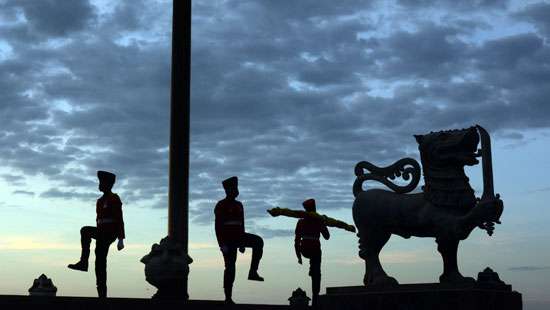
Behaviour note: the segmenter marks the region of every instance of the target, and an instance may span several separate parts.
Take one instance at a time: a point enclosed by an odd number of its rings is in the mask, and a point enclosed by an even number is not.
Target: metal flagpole
[[[168,236],[180,244],[184,253],[188,254],[188,215],[189,169],[190,125],[190,81],[191,33],[191,0],[173,0],[172,41],[171,80],[170,121],[169,205],[168,218]],[[187,294],[187,277],[185,283],[185,294]]]
[[[159,289],[153,298],[188,299],[188,281],[189,265],[192,261],[188,254],[188,213],[190,122],[190,66],[191,44],[191,0],[173,0],[171,86],[170,113],[170,133],[168,215],[168,236],[152,246],[150,253],[144,256],[140,261],[145,264],[145,270],[146,281]]]

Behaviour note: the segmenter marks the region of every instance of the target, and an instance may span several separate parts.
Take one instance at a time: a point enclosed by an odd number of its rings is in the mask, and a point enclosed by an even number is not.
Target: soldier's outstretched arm
[[[356,230],[354,226],[352,225],[350,225],[342,221],[331,218],[324,215],[322,215],[324,224],[330,227],[340,228],[351,232],[355,232]]]
[[[279,216],[284,216],[296,218],[302,218],[311,217],[316,218],[322,221],[326,226],[344,229],[351,232],[356,232],[356,228],[352,225],[350,225],[342,221],[331,218],[325,215],[322,215],[315,212],[309,212],[289,209],[276,207],[277,208],[268,209],[267,211],[270,215],[274,217]]]
[[[296,218],[303,218],[307,216],[307,212],[305,211],[297,210],[293,210],[285,208],[275,207],[277,208],[268,209],[267,211],[270,215],[274,217],[279,216],[284,216]]]

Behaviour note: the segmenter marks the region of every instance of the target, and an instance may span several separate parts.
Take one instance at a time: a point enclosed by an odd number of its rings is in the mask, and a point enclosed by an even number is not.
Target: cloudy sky
[[[195,258],[190,277],[191,298],[222,299],[222,262],[213,231],[213,205],[224,196],[219,182],[230,175],[239,175],[248,231],[263,235],[267,244],[261,270],[267,281],[259,284],[244,280],[250,252],[240,257],[234,298],[240,302],[285,303],[292,290],[299,286],[309,289],[308,269],[295,263],[292,244],[293,220],[267,218],[265,209],[275,206],[298,208],[305,198],[315,197],[320,211],[351,222],[353,166],[363,159],[383,166],[405,156],[419,157],[413,134],[481,124],[492,133],[496,191],[501,193],[506,206],[502,224],[492,238],[478,230],[462,245],[460,259],[463,273],[473,276],[489,265],[523,294],[527,310],[547,307],[550,282],[549,213],[546,203],[550,198],[548,146],[550,135],[550,2],[541,1],[503,1],[481,0],[450,1],[410,0],[380,1],[243,1],[193,0],[191,141],[191,255]],[[149,297],[155,290],[145,282],[140,258],[166,234],[171,15],[171,1],[106,1],[0,0],[0,290],[1,294],[25,294],[35,277],[45,272],[59,288],[59,295],[95,296],[93,274],[71,272],[64,267],[78,258],[79,227],[94,224],[94,204],[98,194],[94,171],[104,169],[115,171],[120,179],[115,188],[124,202],[128,248],[121,252],[111,249],[109,270],[110,296]],[[382,255],[387,270],[402,282],[434,282],[442,269],[432,239],[404,240],[393,236]],[[332,239],[324,243],[323,286],[360,285],[364,266],[357,256],[357,241],[355,235],[334,230]],[[481,190],[480,167],[468,169],[474,189]]]

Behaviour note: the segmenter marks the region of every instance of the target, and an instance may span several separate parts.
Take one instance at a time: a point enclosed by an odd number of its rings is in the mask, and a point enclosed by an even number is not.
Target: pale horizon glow
[[[293,247],[294,219],[270,217],[264,210],[276,206],[299,209],[306,198],[315,198],[320,212],[352,223],[354,164],[364,159],[382,167],[406,156],[419,158],[413,134],[483,125],[492,137],[495,192],[500,193],[506,209],[492,238],[478,229],[460,246],[459,261],[462,273],[474,277],[487,266],[498,272],[501,278],[522,293],[526,310],[550,308],[550,210],[549,154],[550,136],[550,3],[546,1],[407,1],[283,1],[197,0],[193,2],[189,235],[192,263],[189,281],[191,299],[223,300],[223,262],[213,230],[213,207],[224,196],[220,180],[238,174],[247,230],[265,237],[265,250],[260,269],[264,284],[245,280],[251,252],[239,256],[234,293],[236,302],[282,304],[298,286],[310,291],[307,262],[298,266]],[[0,0],[0,265],[0,294],[26,295],[33,279],[43,273],[52,278],[60,296],[96,296],[94,273],[73,272],[65,267],[79,258],[80,227],[95,224],[95,201],[99,196],[95,171],[112,170],[118,177],[114,190],[122,199],[127,238],[125,250],[110,249],[108,264],[109,296],[149,298],[156,290],[145,281],[141,258],[167,234],[167,215],[171,18],[171,0],[107,1],[103,0],[57,1]],[[435,283],[443,267],[433,239],[392,237],[381,254],[386,271],[403,283]],[[331,228],[332,239],[323,242],[322,287],[361,285],[365,264],[357,255],[357,236]],[[483,189],[480,165],[465,169],[478,196]]]

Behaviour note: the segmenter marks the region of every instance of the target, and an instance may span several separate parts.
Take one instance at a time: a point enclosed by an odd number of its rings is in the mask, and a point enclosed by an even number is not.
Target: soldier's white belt
[[[302,239],[305,240],[319,240],[319,239],[318,237],[308,236],[302,236]]]
[[[108,218],[104,218],[106,219],[99,219],[97,220],[97,224],[104,224],[110,223],[114,223],[118,222],[114,219]]]
[[[242,222],[240,221],[228,221],[224,222],[224,225],[242,225]]]

